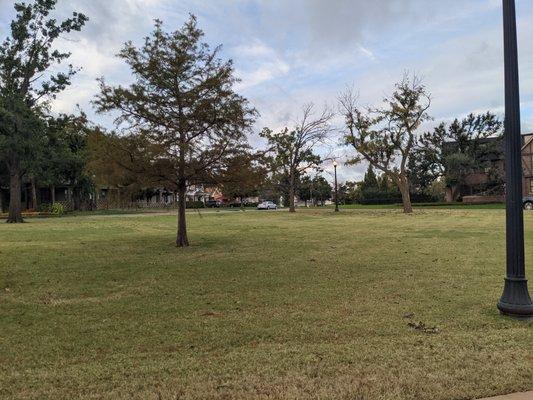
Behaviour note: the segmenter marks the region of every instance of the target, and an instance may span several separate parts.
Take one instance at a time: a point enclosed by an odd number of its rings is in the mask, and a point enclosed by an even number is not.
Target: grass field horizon
[[[118,208],[102,209],[90,211],[74,211],[68,212],[67,216],[81,216],[110,215],[143,214],[176,214],[178,209],[174,207],[162,208]],[[441,209],[468,210],[505,209],[505,203],[489,203],[469,204],[458,202],[432,202],[428,203],[412,203],[414,209]],[[362,210],[369,209],[398,210],[403,208],[402,203],[395,203],[391,204],[340,204],[340,210],[354,210],[358,209]],[[244,208],[224,206],[220,208],[187,208],[187,213],[198,213],[224,211],[230,211],[235,212],[256,210],[256,207],[244,207]],[[335,205],[331,204],[324,206],[311,206],[307,207],[300,204],[296,206],[296,210],[310,210],[333,209]],[[49,214],[38,215],[39,213],[32,212],[23,214],[25,218],[44,218],[57,217]],[[7,218],[8,212],[0,213],[0,221]],[[278,206],[278,210],[288,210],[288,208]]]
[[[533,389],[533,324],[500,316],[495,306],[504,284],[504,209],[416,209],[412,216],[395,209],[346,209],[338,214],[327,208],[285,212],[208,212],[188,214],[191,248],[179,249],[174,246],[176,223],[175,214],[86,215],[28,219],[26,224],[0,224],[0,398],[13,399],[115,398],[120,399],[425,399],[438,400],[479,398]],[[533,213],[525,213],[527,244],[533,243]],[[526,245],[528,275],[533,274],[533,246]]]

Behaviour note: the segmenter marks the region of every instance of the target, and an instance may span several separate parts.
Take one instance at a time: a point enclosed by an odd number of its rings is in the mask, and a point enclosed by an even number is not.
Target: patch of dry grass
[[[499,316],[495,305],[501,293],[504,270],[504,212],[500,210],[420,210],[408,217],[395,210],[350,210],[337,214],[327,211],[301,211],[292,216],[285,212],[203,213],[190,215],[191,248],[182,250],[174,248],[175,217],[163,215],[85,216],[31,220],[26,225],[0,225],[0,397],[10,399],[130,398],[141,399],[426,399],[430,400],[467,399],[533,389],[533,326]],[[533,242],[533,214],[526,213],[527,243]],[[527,246],[528,260],[533,260],[533,246]]]

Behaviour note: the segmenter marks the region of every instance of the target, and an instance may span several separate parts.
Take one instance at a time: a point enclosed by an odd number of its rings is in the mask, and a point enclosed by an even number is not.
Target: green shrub
[[[369,187],[361,191],[357,199],[360,204],[372,205],[373,204],[393,204],[398,203],[402,201],[401,195],[398,190],[391,189],[385,190],[375,187]]]
[[[49,203],[41,203],[43,204],[39,204],[36,211],[38,212],[45,213],[50,213],[51,211],[51,206],[53,206]]]
[[[55,215],[63,215],[65,212],[65,207],[60,203],[55,203],[51,206],[50,211],[51,213]]]
[[[43,213],[49,213],[55,215],[63,215],[65,212],[65,208],[63,204],[59,203],[53,203],[55,204],[47,203],[42,203],[37,207],[37,211]]]

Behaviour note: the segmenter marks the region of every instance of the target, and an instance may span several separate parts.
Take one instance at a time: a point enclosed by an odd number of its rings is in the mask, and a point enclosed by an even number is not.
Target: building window
[[[530,194],[533,194],[533,179],[530,179]]]

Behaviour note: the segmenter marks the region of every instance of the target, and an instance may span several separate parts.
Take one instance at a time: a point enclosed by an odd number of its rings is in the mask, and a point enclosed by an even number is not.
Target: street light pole
[[[338,193],[337,174],[337,165],[338,165],[336,161],[333,162],[334,170],[334,181],[335,187],[334,185],[335,197],[335,212],[339,212],[338,197]]]
[[[498,304],[498,308],[502,314],[522,318],[528,318],[533,317],[533,304],[529,295],[525,273],[524,238],[524,229],[522,195],[523,173],[522,168],[520,110],[518,60],[515,0],[503,0],[504,40],[505,80],[505,130],[506,184],[506,237],[507,263],[505,283],[503,294]]]

